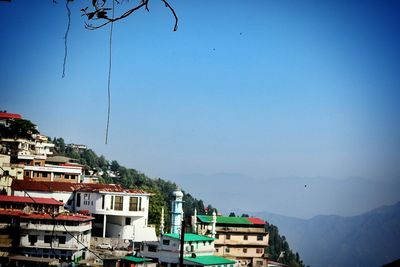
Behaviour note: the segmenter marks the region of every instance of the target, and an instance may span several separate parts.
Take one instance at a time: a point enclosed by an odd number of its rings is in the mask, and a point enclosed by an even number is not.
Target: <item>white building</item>
[[[67,165],[69,164],[63,165],[55,165],[43,164],[45,165],[36,164],[39,166],[34,166],[26,165],[24,168],[24,178],[28,178],[39,181],[44,181],[67,182],[76,183],[80,182],[83,171],[81,166]]]
[[[95,219],[93,223],[93,236],[116,238],[136,242],[157,240],[154,227],[148,227],[149,198],[151,194],[141,190],[125,189],[120,185],[112,184],[91,184],[79,183],[24,181],[22,186],[20,181],[13,181],[11,188],[14,195],[26,196],[27,191],[32,197],[52,197],[64,203],[66,208],[72,211],[79,211],[86,214],[91,214]]]
[[[147,226],[148,222],[149,202],[149,198],[151,194],[145,192],[141,190],[129,189],[124,189],[119,185],[88,184],[76,190],[75,195],[74,210],[86,210],[95,217],[94,228],[101,229],[101,237],[117,237],[124,240],[131,240],[135,242],[148,241],[153,241],[157,240],[155,232],[155,228]]]

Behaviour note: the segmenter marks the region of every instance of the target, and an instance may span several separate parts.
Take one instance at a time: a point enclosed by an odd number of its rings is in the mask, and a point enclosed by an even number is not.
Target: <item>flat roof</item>
[[[184,260],[196,263],[202,265],[213,265],[230,264],[234,264],[236,261],[228,259],[221,257],[215,256],[209,255],[211,256],[204,256],[188,257],[184,257]]]
[[[194,241],[194,242],[199,241],[213,241],[216,239],[208,236],[200,235],[189,233],[185,233],[184,236],[184,240],[185,242],[189,242]],[[171,238],[180,240],[180,234],[172,234],[168,233],[170,234],[165,234],[163,235]]]
[[[137,257],[133,256],[126,256],[122,258],[124,260],[136,263],[151,262],[152,260],[148,258]]]

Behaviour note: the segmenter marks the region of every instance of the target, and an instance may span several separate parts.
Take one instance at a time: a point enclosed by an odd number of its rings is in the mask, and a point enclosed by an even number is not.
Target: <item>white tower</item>
[[[216,232],[216,225],[217,219],[215,209],[212,214],[212,222],[211,237],[214,238],[215,238]]]
[[[197,234],[197,210],[195,207],[194,212],[194,213],[192,217],[192,232],[196,234]]]
[[[183,193],[178,189],[172,193],[175,198],[176,199],[172,201],[171,222],[171,233],[174,234],[180,234],[182,220],[183,218]]]
[[[163,235],[164,233],[164,207],[162,207],[161,213],[160,228],[160,234]]]

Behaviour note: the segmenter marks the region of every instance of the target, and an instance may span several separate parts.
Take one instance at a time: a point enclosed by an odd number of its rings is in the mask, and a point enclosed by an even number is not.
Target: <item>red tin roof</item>
[[[4,112],[0,112],[0,119],[22,119],[22,116],[20,114],[16,114]]]
[[[18,180],[14,180],[11,186],[12,190],[17,191],[21,191],[23,189],[27,191],[34,191],[57,192],[71,192],[75,191],[94,192],[98,192],[102,191],[109,192],[123,192],[127,193],[148,194],[144,191],[139,189],[127,189],[123,188],[120,184],[104,184],[82,183],[56,182],[46,181],[35,181],[31,179],[25,179],[24,181]]]
[[[247,219],[254,224],[259,225],[265,225],[266,223],[265,221],[259,218],[251,217],[247,218]]]
[[[89,221],[94,219],[94,217],[78,214],[62,214],[58,215],[53,218],[50,214],[44,213],[26,213],[22,211],[18,210],[0,210],[0,215],[5,216],[11,216],[18,217],[26,219],[44,219],[48,220],[69,221]]]
[[[47,198],[35,197],[31,198],[31,197],[18,196],[14,196],[0,195],[0,202],[7,202],[26,203],[31,203],[42,204],[53,205],[62,206],[63,204],[62,202],[58,201],[53,198]]]

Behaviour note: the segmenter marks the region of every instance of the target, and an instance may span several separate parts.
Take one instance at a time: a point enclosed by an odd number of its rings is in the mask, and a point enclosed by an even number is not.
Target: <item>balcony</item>
[[[70,232],[83,232],[89,230],[92,228],[91,223],[87,223],[83,224],[83,223],[77,226],[72,226],[56,225],[55,226],[51,224],[39,224],[25,223],[21,223],[20,225],[21,229],[26,230],[48,231],[53,231],[53,228],[55,232],[65,232],[66,230]]]

